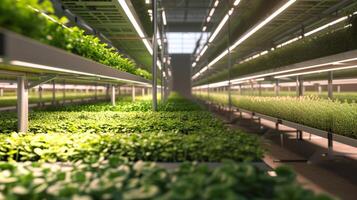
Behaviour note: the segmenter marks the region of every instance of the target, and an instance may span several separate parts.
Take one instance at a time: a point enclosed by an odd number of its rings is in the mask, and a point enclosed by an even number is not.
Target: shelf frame
[[[17,100],[18,132],[27,132],[28,128],[28,114],[29,110],[28,97],[28,88],[40,82],[29,83],[29,80],[41,77],[59,77],[70,80],[82,80],[85,82],[91,82],[117,85],[124,84],[134,85],[142,87],[150,87],[150,82],[144,78],[125,72],[120,71],[80,56],[73,54],[61,49],[44,44],[29,38],[7,30],[0,29],[0,75],[8,77],[12,77],[17,80],[17,93],[18,97]],[[115,98],[113,104],[115,104]]]

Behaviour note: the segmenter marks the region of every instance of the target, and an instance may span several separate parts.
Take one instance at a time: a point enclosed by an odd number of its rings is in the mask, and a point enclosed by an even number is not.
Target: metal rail
[[[332,147],[333,141],[334,141],[342,143],[350,146],[357,147],[357,140],[352,138],[333,133],[329,131],[325,131],[301,124],[276,117],[271,116],[240,108],[233,106],[232,107],[235,111],[240,112],[240,116],[242,116],[241,113],[246,113],[254,117],[254,116],[260,118],[257,120],[264,119],[275,123],[277,129],[280,125],[284,125],[295,129],[299,132],[303,131],[315,135],[319,136],[328,140],[328,149],[332,151],[333,145]],[[215,104],[222,108],[227,108],[225,105]]]

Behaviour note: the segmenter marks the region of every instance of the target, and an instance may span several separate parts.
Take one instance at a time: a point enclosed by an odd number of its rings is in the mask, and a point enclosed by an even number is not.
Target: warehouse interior
[[[2,0],[0,7],[0,199],[71,199],[75,200],[120,199],[315,199],[356,199],[357,192],[357,1],[353,0],[15,0]]]

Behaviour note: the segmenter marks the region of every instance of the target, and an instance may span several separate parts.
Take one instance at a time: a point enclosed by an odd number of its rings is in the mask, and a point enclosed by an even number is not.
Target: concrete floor
[[[234,128],[238,128],[252,134],[257,134],[261,137],[262,146],[267,150],[263,160],[271,167],[275,168],[281,165],[288,165],[296,172],[298,181],[305,187],[320,193],[326,193],[344,200],[357,200],[357,148],[342,144],[337,142],[333,142],[333,155],[327,155],[327,139],[303,132],[303,140],[297,140],[295,129],[280,125],[278,130],[275,129],[275,123],[262,119],[260,126],[257,120],[252,120],[249,114],[243,112],[243,118],[239,120],[239,113],[234,113],[232,118],[237,118],[233,124],[228,124]],[[229,114],[225,111],[218,111],[213,109],[215,114],[222,119],[227,120]],[[283,136],[283,145],[281,142],[281,133]]]

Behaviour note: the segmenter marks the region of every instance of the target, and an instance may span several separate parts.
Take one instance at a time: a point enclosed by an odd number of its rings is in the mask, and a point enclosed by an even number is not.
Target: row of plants
[[[357,92],[334,92],[333,95],[333,101],[355,103],[357,102]],[[242,90],[241,93],[237,91],[232,91],[232,94],[247,96],[256,96],[271,97],[275,97],[276,95],[275,91],[269,90],[263,90],[259,93],[260,92],[256,89],[253,91],[249,89],[250,90]],[[309,91],[305,91],[303,96],[311,96],[315,98],[329,99],[328,94],[327,92],[321,92],[320,94],[317,92]],[[279,91],[279,96],[283,97],[286,96],[296,97],[297,95],[295,90],[288,91],[284,90],[285,91]],[[207,91],[203,92],[207,94]]]
[[[353,103],[352,104],[344,102],[333,101],[310,96],[300,97],[268,97],[246,96],[232,95],[232,104],[236,107],[283,119],[327,131],[331,131],[334,133],[357,139],[357,104]],[[228,104],[228,96],[225,94],[210,93],[210,96],[204,95],[196,94],[197,97],[203,99],[212,101],[223,104]]]
[[[128,200],[141,199],[179,200],[216,199],[225,199],[229,200],[242,199],[307,200],[330,200],[329,196],[321,195],[316,195],[312,192],[303,188],[296,183],[294,173],[289,169],[282,167],[277,168],[275,177],[269,176],[263,171],[249,164],[238,164],[231,162],[226,162],[221,166],[211,169],[204,165],[192,163],[184,163],[174,170],[167,170],[153,163],[145,163],[141,161],[131,163],[116,157],[112,157],[108,159],[89,162],[81,162],[61,164],[25,163],[18,164],[12,163],[0,163],[0,199],[8,200],[27,199],[37,200],[44,199],[101,200],[122,199]]]
[[[239,164],[233,161],[246,161],[259,160],[263,154],[256,137],[237,131],[229,130],[218,120],[198,105],[173,94],[167,103],[160,102],[160,112],[153,112],[144,105],[151,101],[144,97],[136,103],[124,98],[120,106],[108,110],[109,106],[103,103],[96,105],[71,106],[68,110],[54,107],[49,110],[36,111],[30,115],[30,128],[28,133],[6,133],[5,129],[12,130],[11,124],[16,125],[16,119],[13,113],[2,113],[0,123],[1,130],[0,139],[0,160],[5,161],[0,163],[0,199],[12,200],[23,199],[72,199],[76,200],[123,199],[252,199],[310,199],[329,200],[327,196],[317,195],[301,186],[296,182],[294,173],[287,168],[281,167],[275,170],[277,176],[272,176],[248,162]],[[194,162],[180,163],[176,169],[165,169],[159,164],[141,161],[166,161],[170,162],[189,161],[223,161],[222,165],[212,168],[207,165]],[[131,111],[123,104],[137,104],[136,111]]]
[[[64,27],[68,20],[63,16],[60,20],[55,14],[50,0],[41,1],[41,2],[33,0],[21,0],[17,1],[9,0],[3,0],[0,5],[0,27],[13,31],[50,45],[57,47],[100,63],[116,69],[141,76],[147,79],[151,79],[150,73],[142,69],[136,67],[135,63],[131,60],[123,57],[114,48],[110,48],[106,43],[102,43],[98,37],[91,35],[86,35],[84,31],[78,27]],[[58,22],[53,22],[34,9],[45,13]]]
[[[196,104],[178,97],[172,97],[168,102],[159,104],[160,112],[153,112],[145,106],[141,107],[140,104],[149,105],[150,100],[134,103],[126,101],[126,104],[137,104],[139,109],[135,112],[127,110],[124,104],[113,107],[113,111],[100,111],[107,110],[108,105],[101,104],[97,106],[81,106],[76,109],[73,105],[66,111],[55,111],[56,107],[50,111],[37,111],[30,114],[29,128],[27,133],[15,133],[17,121],[15,113],[3,113],[0,117],[0,132],[5,133],[1,135],[0,160],[33,161],[40,160],[50,162],[84,159],[88,157],[101,155],[105,157],[112,155],[125,156],[131,160],[180,161],[190,160],[211,161],[219,161],[227,158],[238,161],[247,160],[259,160],[262,155],[262,150],[258,144],[257,138],[239,131],[230,130],[208,112],[203,110]],[[123,108],[125,112],[121,112],[119,108]]]
[[[234,78],[266,70],[273,69],[304,61],[322,57],[331,55],[356,49],[357,47],[357,17],[354,16],[347,22],[353,25],[349,27],[339,30],[335,30],[314,36],[306,37],[283,47],[277,49],[257,58],[234,66],[231,72],[231,77]],[[227,80],[228,74],[228,70],[224,70],[209,77],[196,82],[195,85],[200,85]]]

